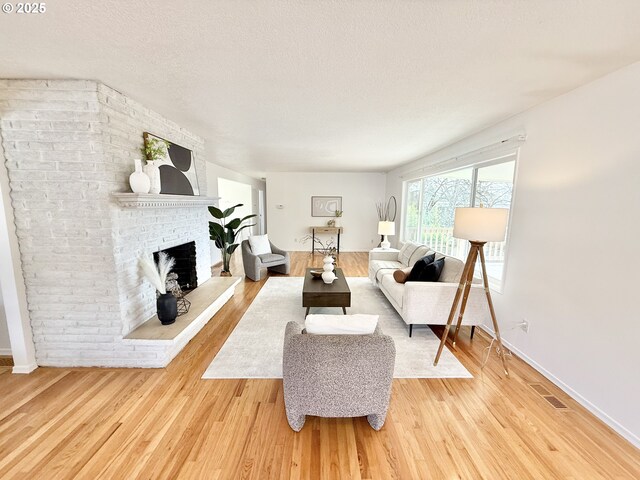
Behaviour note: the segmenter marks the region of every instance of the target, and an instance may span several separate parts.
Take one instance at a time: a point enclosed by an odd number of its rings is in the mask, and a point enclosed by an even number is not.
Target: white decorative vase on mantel
[[[149,177],[151,185],[149,193],[154,194],[159,194],[161,190],[160,172],[158,167],[153,160],[147,160],[147,164],[143,168],[145,174]]]
[[[142,165],[140,159],[135,159],[134,162],[135,167],[135,171],[130,175],[129,179],[130,187],[133,193],[140,193],[145,194],[149,193],[151,185],[150,179],[148,175],[142,171]]]

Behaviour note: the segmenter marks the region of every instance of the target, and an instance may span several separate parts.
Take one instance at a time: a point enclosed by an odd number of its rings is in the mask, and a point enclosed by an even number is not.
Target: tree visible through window
[[[490,208],[510,208],[512,196],[515,159],[486,166],[479,165],[409,181],[406,185],[405,208],[403,239],[428,245],[435,250],[448,255],[464,259],[468,250],[468,242],[456,239],[452,235],[456,207],[483,206]],[[489,276],[496,287],[501,283],[504,265],[506,242],[487,243],[485,251]]]
[[[483,206],[489,208],[506,208],[510,210],[513,191],[513,181],[515,165],[515,161],[510,161],[477,168],[476,185],[473,206]],[[487,271],[490,281],[496,285],[502,282],[505,258],[506,240],[503,242],[490,242],[485,245],[484,250]]]

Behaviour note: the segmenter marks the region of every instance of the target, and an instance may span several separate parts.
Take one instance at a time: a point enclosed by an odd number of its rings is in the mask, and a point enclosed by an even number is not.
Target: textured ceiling
[[[258,176],[268,171],[384,171],[437,149],[482,128],[640,59],[640,0],[579,0],[323,1],[247,1],[71,0],[47,2],[47,13],[36,15],[0,14],[0,77],[97,79],[147,105],[207,139],[208,160]]]

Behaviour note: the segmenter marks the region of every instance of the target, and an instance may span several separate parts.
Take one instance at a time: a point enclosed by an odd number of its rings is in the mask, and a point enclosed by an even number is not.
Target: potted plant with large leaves
[[[238,234],[244,229],[256,225],[246,223],[247,220],[257,216],[254,214],[248,215],[243,218],[237,217],[229,220],[229,218],[234,212],[237,207],[243,206],[243,204],[238,204],[223,211],[214,206],[208,207],[210,214],[218,221],[210,221],[209,225],[210,239],[214,241],[216,246],[221,251],[223,266],[221,276],[231,276],[230,267],[230,260],[232,255],[239,245],[236,241]]]

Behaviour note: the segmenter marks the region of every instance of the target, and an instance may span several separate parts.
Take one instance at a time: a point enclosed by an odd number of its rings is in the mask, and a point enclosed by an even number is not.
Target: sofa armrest
[[[301,334],[303,330],[303,326],[295,321],[289,321],[286,326],[285,330],[285,334],[284,341],[285,345],[296,335]]]
[[[285,258],[289,257],[289,253],[288,252],[277,247],[272,243],[270,241],[270,245],[272,253],[281,255],[285,257]]]
[[[403,317],[407,323],[420,324],[446,324],[459,283],[434,282],[405,282],[402,307]],[[484,293],[483,285],[472,284],[469,295],[463,321],[464,325],[475,325],[483,323],[488,319],[489,312]],[[454,320],[454,325],[457,321],[457,316]]]
[[[248,240],[241,241],[241,251],[244,265],[249,266],[258,265],[258,269],[261,262],[259,258],[252,253]]]
[[[410,281],[405,283],[405,296],[409,295],[413,296],[426,294],[427,296],[431,292],[449,291],[454,295],[459,286],[459,283],[437,282],[426,282]]]
[[[398,261],[398,257],[399,253],[397,250],[383,251],[384,250],[376,251],[369,251],[369,263],[373,260],[397,261]]]

